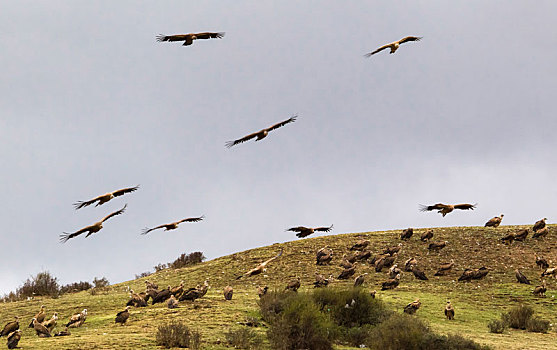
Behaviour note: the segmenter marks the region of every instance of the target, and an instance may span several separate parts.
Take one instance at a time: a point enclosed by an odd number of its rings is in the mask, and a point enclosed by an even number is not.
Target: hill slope
[[[301,291],[313,289],[314,273],[337,276],[341,269],[338,265],[342,256],[358,239],[365,238],[371,241],[370,248],[373,253],[380,253],[385,247],[398,245],[401,230],[391,231],[333,235],[310,238],[254,249],[222,257],[183,269],[162,271],[148,277],[111,286],[107,293],[94,295],[86,292],[65,295],[57,299],[43,298],[0,305],[0,327],[17,315],[22,318],[20,323],[23,334],[20,347],[30,349],[139,349],[155,349],[155,335],[157,326],[165,320],[180,319],[203,334],[204,348],[218,349],[226,348],[224,333],[248,315],[257,315],[257,296],[255,290],[258,285],[267,285],[271,288],[283,289],[288,281],[299,276],[302,281]],[[500,237],[525,226],[505,226],[494,229],[479,227],[435,228],[433,240],[445,240],[449,242],[440,252],[428,252],[427,243],[419,241],[419,235],[425,229],[417,229],[410,241],[405,242],[397,260],[400,267],[407,258],[414,256],[429,277],[429,281],[419,281],[410,273],[404,273],[399,288],[389,291],[380,291],[380,283],[388,278],[386,270],[377,274],[369,264],[360,264],[356,273],[369,272],[364,287],[378,290],[377,297],[386,301],[394,310],[401,311],[403,306],[416,298],[421,298],[422,306],[416,316],[427,320],[434,330],[443,333],[458,333],[498,349],[557,349],[557,337],[554,331],[546,335],[514,330],[501,335],[487,333],[486,323],[508,308],[523,303],[533,306],[537,314],[554,324],[557,320],[556,281],[547,277],[548,289],[545,299],[534,297],[531,292],[538,282],[541,271],[535,266],[535,253],[547,258],[552,266],[557,265],[557,246],[553,227],[546,239],[534,240],[529,237],[525,242],[514,242],[510,247],[500,243]],[[132,309],[130,318],[125,326],[114,325],[115,314],[123,309],[128,299],[127,287],[143,292],[145,279],[158,283],[160,288],[178,285],[182,279],[187,287],[193,287],[208,278],[211,288],[205,297],[194,302],[183,302],[178,309],[168,310],[165,304]],[[48,318],[55,310],[60,316],[58,331],[71,315],[87,307],[89,315],[83,327],[71,330],[72,336],[57,338],[38,338],[32,329],[26,328],[29,321],[42,305],[46,305]],[[236,277],[276,254],[284,247],[284,255],[269,264],[266,274],[236,280]],[[456,281],[465,268],[476,268],[486,266],[492,269],[485,279],[468,283]],[[333,249],[336,255],[329,266],[315,266],[315,251],[326,245]],[[448,276],[434,277],[438,264],[455,259],[455,268]],[[449,298],[456,309],[456,319],[452,322],[446,321],[443,314],[444,304]],[[532,280],[533,286],[518,284],[514,276],[514,268],[519,268]],[[233,301],[225,301],[221,291],[228,283],[234,287]],[[354,283],[351,279],[347,281],[335,280],[330,287],[348,287]],[[255,328],[260,332],[265,333],[264,328]]]

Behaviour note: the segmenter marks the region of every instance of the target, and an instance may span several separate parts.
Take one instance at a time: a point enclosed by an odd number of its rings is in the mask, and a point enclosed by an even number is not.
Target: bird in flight
[[[115,197],[121,196],[127,193],[130,193],[135,191],[139,188],[139,184],[138,186],[118,190],[108,193],[99,196],[95,198],[88,201],[79,201],[73,204],[76,210],[83,208],[92,204],[98,201],[98,203],[94,206],[99,206],[109,201]]]
[[[103,223],[107,220],[114,216],[120,215],[126,210],[127,203],[123,208],[108,215],[99,221],[91,225],[81,229],[73,233],[68,233],[64,232],[64,233],[60,235],[60,239],[61,243],[65,243],[70,239],[79,235],[87,231],[86,237],[90,236],[90,235],[99,231],[103,228]]]
[[[160,33],[156,38],[158,42],[165,42],[184,41],[183,46],[188,46],[192,44],[193,40],[202,39],[220,38],[224,37],[225,33],[223,32],[204,32],[200,33],[194,33],[184,34],[172,35],[166,36]]]
[[[476,208],[477,204],[462,204],[450,205],[439,203],[430,206],[420,205],[420,211],[427,211],[438,210],[438,213],[442,214],[443,217],[447,214],[451,212],[455,209],[466,210],[472,210]]]
[[[409,36],[394,42],[385,45],[380,47],[374,51],[366,54],[365,57],[370,57],[375,54],[385,49],[390,48],[390,54],[391,54],[395,53],[400,46],[400,44],[413,41],[418,41],[422,39],[422,37]]]
[[[235,145],[239,144],[257,137],[256,142],[266,137],[269,132],[279,128],[285,125],[293,122],[297,119],[297,115],[296,115],[286,120],[281,122],[280,122],[270,127],[248,135],[242,138],[233,141],[229,141],[224,144],[229,148]]]
[[[239,279],[243,277],[248,277],[256,275],[266,271],[266,265],[270,263],[272,261],[280,257],[283,253],[283,249],[281,248],[280,252],[275,256],[263,262],[256,267],[250,270],[244,274],[239,276],[235,279]]]
[[[166,224],[161,225],[153,228],[146,228],[142,231],[141,235],[145,235],[154,230],[162,228],[165,228],[165,231],[172,230],[176,229],[180,223],[187,222],[198,222],[203,220],[205,216],[200,217],[186,218],[172,223]]]
[[[303,226],[302,226],[290,228],[285,231],[297,232],[296,236],[300,238],[303,238],[308,236],[312,234],[316,231],[329,232],[333,229],[333,224],[329,227],[308,228]]]

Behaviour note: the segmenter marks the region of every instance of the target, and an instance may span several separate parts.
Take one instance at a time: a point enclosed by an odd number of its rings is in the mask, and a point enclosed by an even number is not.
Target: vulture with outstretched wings
[[[167,42],[184,41],[183,46],[188,46],[192,44],[194,40],[200,39],[223,38],[225,34],[224,32],[204,32],[200,33],[193,33],[185,34],[171,35],[167,36],[160,33],[156,38],[158,42]]]
[[[396,52],[400,45],[401,44],[408,42],[414,41],[418,41],[422,39],[422,37],[409,36],[394,42],[385,45],[380,47],[374,51],[370,52],[365,55],[366,57],[370,57],[375,54],[385,49],[390,48],[390,54],[392,54]]]
[[[64,243],[70,239],[79,235],[83,233],[87,232],[86,238],[90,235],[99,231],[103,228],[103,223],[107,220],[114,216],[120,215],[126,210],[127,203],[123,208],[108,215],[99,221],[91,225],[81,229],[73,233],[68,233],[64,232],[64,233],[60,235],[60,239],[61,243]]]
[[[463,204],[449,205],[441,203],[436,203],[438,204],[430,205],[431,206],[420,205],[420,211],[428,211],[437,210],[443,217],[447,214],[451,212],[456,209],[465,210],[472,210],[476,208],[477,204]]]
[[[180,223],[187,222],[198,222],[203,220],[204,219],[204,215],[200,216],[201,217],[186,218],[173,223],[165,224],[152,228],[145,228],[140,234],[145,235],[152,231],[157,229],[164,228],[165,230],[166,231],[176,229]]]
[[[90,205],[98,201],[98,203],[94,206],[99,206],[109,201],[115,197],[121,196],[127,193],[130,193],[135,191],[139,188],[139,184],[138,186],[118,190],[108,193],[99,196],[88,201],[79,201],[73,204],[76,210],[77,210]]]
[[[266,265],[270,263],[272,261],[280,257],[283,253],[283,249],[281,247],[281,250],[276,256],[269,259],[260,264],[256,267],[250,270],[244,274],[236,278],[236,279],[240,279],[242,277],[248,277],[259,274],[265,271],[266,269]]]
[[[269,132],[279,128],[285,125],[293,122],[297,119],[297,115],[296,115],[286,120],[281,122],[280,122],[270,127],[248,135],[242,138],[232,141],[225,142],[225,146],[229,148],[235,145],[245,142],[254,138],[258,141],[266,137]]]
[[[317,231],[324,232],[329,232],[332,230],[333,226],[334,225],[330,225],[332,226],[326,227],[308,228],[303,226],[295,227],[287,229],[286,231],[297,232],[296,236],[300,238],[303,238],[308,236],[312,234]]]

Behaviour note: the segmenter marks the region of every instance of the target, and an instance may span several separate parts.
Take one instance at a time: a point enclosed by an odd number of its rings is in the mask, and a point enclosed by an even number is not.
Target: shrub
[[[505,322],[501,320],[493,320],[488,323],[488,328],[491,333],[501,334],[506,330],[507,326]]]
[[[201,335],[198,331],[190,331],[186,325],[180,322],[175,321],[170,323],[159,326],[156,335],[156,341],[157,345],[167,348],[171,348],[176,347],[183,348],[200,349]]]
[[[101,279],[95,277],[93,281],[94,287],[95,288],[105,288],[109,286],[110,284],[107,278],[104,277],[100,278]]]
[[[135,279],[138,279],[146,277],[151,275],[152,273],[148,271],[144,272],[141,272],[143,273],[137,274],[135,275]]]
[[[547,320],[543,320],[536,317],[532,317],[527,323],[527,330],[531,332],[546,333],[548,333],[550,326],[550,322]]]
[[[167,264],[169,268],[177,269],[183,267],[191,265],[194,265],[202,262],[206,259],[202,252],[192,252],[194,253],[186,254],[184,253],[179,256],[176,260],[171,263]]]
[[[234,331],[231,330],[224,334],[226,338],[228,344],[238,349],[259,349],[263,341],[259,335],[254,331],[246,327],[242,327]]]
[[[53,276],[47,271],[44,271],[39,273],[35,276],[30,279],[27,279],[22,286],[17,289],[15,293],[20,300],[28,297],[39,296],[57,296],[59,293],[59,287],[57,279]]]
[[[69,284],[60,287],[60,294],[71,293],[75,293],[81,291],[87,290],[93,287],[92,283],[81,281],[80,282],[76,282]]]
[[[513,307],[508,313],[502,314],[502,319],[505,324],[510,327],[516,329],[526,329],[528,322],[532,316],[534,312],[533,307],[522,305],[518,305],[520,306]]]
[[[155,266],[154,267],[155,272],[159,272],[166,269],[168,267],[167,264],[159,264]]]
[[[393,314],[392,316],[372,329],[368,338],[366,344],[370,349],[375,349],[404,350],[421,349],[421,345],[426,335],[430,332],[428,327],[421,321],[417,318],[404,314]]]
[[[267,293],[258,301],[261,311],[262,319],[267,322],[271,322],[283,311],[290,300],[296,297],[296,294],[283,291],[278,292],[276,291],[272,291]]]

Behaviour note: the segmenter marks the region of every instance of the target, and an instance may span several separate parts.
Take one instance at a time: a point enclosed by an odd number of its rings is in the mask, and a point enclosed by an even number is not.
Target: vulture
[[[48,320],[43,322],[42,324],[47,328],[49,332],[52,332],[57,323],[58,318],[58,314],[59,313],[55,312],[52,317]]]
[[[7,323],[4,327],[0,333],[0,337],[9,335],[11,333],[19,329],[19,318],[18,316],[14,316],[15,320]]]
[[[265,294],[266,296],[266,294],[268,290],[268,286],[263,286],[265,287],[258,286],[257,289],[257,293],[259,297],[260,298],[262,298]]]
[[[285,290],[289,290],[294,292],[298,292],[297,291],[301,285],[301,282],[299,277],[297,277],[297,279],[289,282],[286,287]]]
[[[520,273],[519,269],[516,269],[515,271],[515,275],[517,279],[518,282],[524,284],[530,284],[530,282],[526,276],[521,272]]]
[[[433,238],[433,230],[430,229],[428,230],[422,234],[420,240],[424,242],[425,242]]]
[[[547,218],[543,218],[535,223],[533,227],[533,231],[536,232],[539,230],[543,229],[546,225],[546,222]]]
[[[154,230],[161,229],[159,228],[164,228],[166,232],[167,231],[177,229],[179,224],[185,222],[198,222],[203,220],[205,216],[202,216],[198,217],[186,218],[172,223],[160,225],[156,227],[152,228],[145,228],[140,234],[145,235]]]
[[[146,303],[151,299],[151,300],[155,298],[159,292],[159,290],[158,289],[148,288],[145,293],[146,297],[145,295],[144,299]]]
[[[527,238],[529,231],[529,229],[523,229],[514,234],[514,240],[519,241],[523,241]]]
[[[412,269],[412,272],[415,277],[416,278],[420,280],[428,280],[428,279],[424,272],[417,267],[417,265],[414,265]]]
[[[319,265],[325,265],[330,263],[333,257],[333,252],[330,248],[325,247],[318,250],[316,256],[316,264]]]
[[[353,250],[362,250],[366,248],[370,243],[370,241],[365,239],[363,239],[358,241],[350,248],[351,252]]]
[[[515,238],[515,234],[511,232],[507,235],[501,238],[501,242],[508,245],[512,244]]]
[[[536,296],[545,296],[545,293],[547,290],[545,281],[542,281],[542,285],[539,285],[534,288],[533,293]]]
[[[383,267],[385,267],[385,262],[386,256],[382,256],[374,258],[374,262],[373,264],[375,268],[375,272],[381,272]]]
[[[87,309],[84,309],[81,313],[75,314],[71,316],[70,320],[66,325],[66,327],[71,328],[75,328],[79,327],[85,322],[87,314]]]
[[[272,261],[278,258],[282,255],[283,251],[281,247],[281,251],[274,257],[267,260],[260,264],[256,267],[250,270],[244,274],[235,279],[239,279],[243,277],[248,277],[256,275],[266,271],[266,265]]]
[[[171,296],[172,295],[178,297],[183,291],[184,281],[181,281],[179,285],[170,289]]]
[[[308,236],[312,234],[316,231],[325,232],[329,232],[332,230],[333,226],[334,225],[330,225],[332,226],[326,227],[308,228],[303,226],[293,227],[286,230],[286,231],[297,232],[296,236],[299,238],[303,238]]]
[[[368,273],[363,273],[365,274],[359,275],[359,276],[355,278],[354,283],[354,288],[362,286],[365,281],[365,277],[367,274]]]
[[[454,259],[451,259],[451,262],[449,263],[442,264],[434,275],[435,276],[444,276],[450,272],[454,265]]]
[[[397,275],[401,273],[402,271],[399,269],[397,264],[394,264],[389,270],[389,277],[391,278],[395,278],[396,276]]]
[[[383,267],[389,268],[390,267],[393,265],[398,255],[399,254],[395,253],[392,256],[388,256],[384,257],[383,262]]]
[[[358,256],[359,252],[354,252],[347,256],[345,255],[343,255],[343,259],[344,259],[350,263],[352,263],[352,264],[358,260]]]
[[[498,217],[494,217],[487,222],[485,223],[484,227],[494,227],[494,228],[498,227],[501,223],[504,216],[504,214],[502,214]]]
[[[241,138],[233,141],[229,141],[225,143],[226,147],[230,148],[233,146],[255,138],[256,138],[256,142],[266,137],[270,131],[272,131],[293,122],[297,119],[297,115],[296,115],[286,120],[281,122],[280,122],[270,127],[248,135]],[[303,237],[302,235],[298,237]]]
[[[33,323],[36,319],[38,323],[42,323],[44,320],[46,315],[45,311],[45,307],[43,304],[40,308],[40,310],[34,317],[31,321],[28,328],[32,328],[34,327]]]
[[[173,295],[171,295],[169,299],[167,301],[167,307],[170,309],[177,308],[179,303],[175,296]]]
[[[146,288],[149,289],[153,289],[158,290],[158,285],[147,280],[145,280]]]
[[[182,294],[179,300],[180,301],[188,300],[190,301],[194,301],[202,297],[207,293],[209,286],[208,282],[206,279],[203,286],[201,286],[197,285],[195,288],[191,288],[183,293]]]
[[[327,287],[327,286],[329,283],[329,279],[324,278],[320,273],[319,275],[316,271],[315,276],[316,281],[313,284],[315,289],[316,288]]]
[[[231,300],[233,296],[233,290],[232,286],[229,285],[224,288],[223,292],[225,300]]]
[[[165,289],[157,293],[155,297],[154,297],[152,301],[152,305],[154,305],[156,303],[161,303],[165,301],[170,298],[171,295],[170,286]]]
[[[125,310],[118,312],[115,319],[115,323],[119,323],[122,325],[124,325],[130,316],[129,311],[130,306],[126,306]]]
[[[135,191],[139,188],[139,184],[138,186],[118,190],[102,195],[88,201],[79,201],[73,204],[76,210],[83,208],[92,204],[98,201],[98,203],[94,207],[99,206],[109,201],[115,197],[121,196],[127,193],[130,193]]]
[[[45,326],[38,322],[36,318],[33,318],[32,323],[38,337],[51,337],[51,335],[49,331]]]
[[[402,243],[399,243],[397,246],[389,247],[383,250],[383,254],[387,254],[392,256],[395,253],[401,252],[400,251],[402,247]]]
[[[351,268],[345,269],[341,272],[337,278],[338,279],[347,279],[354,275],[357,263],[354,263],[354,264]]]
[[[548,227],[543,227],[545,228],[540,229],[534,233],[532,237],[534,238],[538,238],[545,237],[548,233],[549,232]]]
[[[390,54],[392,54],[396,52],[400,45],[401,44],[408,42],[414,41],[418,41],[422,39],[422,37],[408,36],[399,40],[382,46],[377,49],[376,50],[366,54],[365,57],[370,57],[375,54],[385,49],[390,48]]]
[[[68,327],[64,327],[66,328],[64,330],[59,332],[55,334],[54,333],[54,337],[63,336],[67,336],[71,335],[71,334],[68,329]]]
[[[556,278],[557,280],[557,268],[555,267],[553,268],[547,268],[542,272],[541,276],[543,277],[548,276],[552,276]]]
[[[142,307],[146,307],[147,305],[145,298],[140,295],[136,293],[135,294],[133,290],[130,290],[130,299],[126,304],[126,306]]]
[[[471,269],[466,269],[458,279],[458,281],[468,281],[472,280],[475,274],[475,270]]]
[[[357,261],[360,261],[369,259],[371,256],[371,251],[367,250],[363,250],[365,251],[358,251],[354,256]]]
[[[403,231],[400,238],[402,239],[400,240],[406,240],[410,239],[413,234],[413,228],[409,228],[404,230]]]
[[[403,270],[407,272],[411,272],[413,268],[413,266],[418,264],[418,261],[413,257],[405,261],[404,265],[404,269]]]
[[[448,320],[452,320],[454,319],[455,311],[453,306],[450,301],[447,301],[447,303],[445,307],[445,312],[444,310],[445,315]]]
[[[171,35],[167,36],[160,33],[155,39],[159,42],[167,42],[184,41],[183,46],[188,46],[192,44],[194,40],[200,39],[223,38],[225,34],[224,32],[204,32],[200,33],[195,33],[183,34]]]
[[[375,299],[376,294],[376,290],[372,290],[370,293],[370,296]]]
[[[420,211],[428,211],[437,210],[443,217],[447,214],[452,212],[454,209],[465,210],[472,210],[476,208],[477,204],[462,204],[450,205],[439,203],[430,206],[420,205]]]
[[[478,279],[478,280],[483,278],[488,274],[489,270],[489,269],[485,267],[482,267],[474,271],[474,274],[473,279]]]
[[[21,335],[22,331],[18,329],[18,330],[11,332],[8,336],[7,341],[7,345],[8,349],[16,349],[18,345],[20,338],[21,340]]]
[[[343,256],[343,258],[340,264],[340,266],[346,269],[348,269],[352,267],[353,265],[353,263],[349,261],[346,257],[347,256]]]
[[[416,300],[408,304],[404,307],[404,313],[411,314],[409,315],[415,314],[418,309],[420,308],[421,304],[420,299],[416,299]]]
[[[61,243],[65,243],[70,239],[79,235],[85,232],[87,232],[86,238],[90,236],[90,235],[99,231],[103,228],[103,222],[109,219],[114,216],[120,215],[126,210],[127,203],[123,208],[108,215],[99,221],[91,225],[81,229],[73,233],[68,233],[64,232],[64,233],[60,235],[60,239]]]
[[[387,290],[396,288],[399,284],[400,282],[401,274],[397,274],[394,279],[390,279],[382,283],[382,289],[380,290]]]
[[[540,268],[545,269],[549,268],[549,264],[547,260],[545,258],[538,256],[536,256],[536,265]]]
[[[445,247],[448,242],[446,241],[437,241],[429,244],[428,249],[432,251],[438,251]]]

